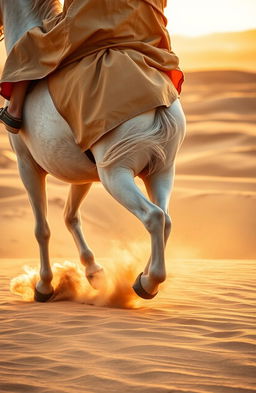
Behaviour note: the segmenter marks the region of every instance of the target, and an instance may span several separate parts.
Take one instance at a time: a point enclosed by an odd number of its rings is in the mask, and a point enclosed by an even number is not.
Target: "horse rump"
[[[98,165],[101,167],[106,167],[112,165],[126,156],[128,151],[129,157],[134,157],[141,152],[146,155],[148,164],[147,167],[149,175],[159,170],[165,165],[168,156],[168,162],[173,162],[180,144],[179,142],[180,138],[177,138],[178,134],[178,126],[175,117],[170,112],[170,107],[161,106],[156,108],[154,120],[151,126],[145,129],[138,129],[133,125],[129,127],[123,138],[111,146],[106,152],[102,161]]]

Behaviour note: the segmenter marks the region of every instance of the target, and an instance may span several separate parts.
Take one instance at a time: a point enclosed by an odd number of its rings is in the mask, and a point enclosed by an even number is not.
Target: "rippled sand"
[[[115,303],[110,307],[88,305],[85,293],[83,300],[71,301],[73,295],[67,300],[41,304],[22,300],[15,295],[11,294],[9,289],[10,279],[22,272],[22,266],[26,264],[35,267],[35,262],[28,260],[11,260],[3,259],[1,263],[2,286],[0,295],[1,317],[1,392],[24,392],[57,393],[90,392],[101,393],[108,392],[183,393],[256,393],[256,341],[255,286],[256,266],[255,261],[243,260],[176,260],[169,263],[170,274],[167,282],[157,298],[149,302],[143,300],[138,304],[131,299],[130,308],[113,308]],[[131,283],[132,277],[123,276],[124,284]],[[116,271],[122,270],[121,261],[116,265]],[[106,260],[102,263],[107,266],[110,261]]]

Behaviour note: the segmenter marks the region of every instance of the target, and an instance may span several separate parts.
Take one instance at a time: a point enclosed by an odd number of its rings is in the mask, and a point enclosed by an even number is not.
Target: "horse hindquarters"
[[[168,209],[169,199],[173,183],[174,171],[174,162],[177,151],[184,137],[185,131],[185,123],[182,114],[181,106],[177,103],[173,108],[160,108],[156,117],[153,111],[147,112],[132,119],[111,132],[92,146],[92,151],[96,160],[99,175],[102,183],[110,194],[141,221],[150,234],[152,248],[150,260],[140,278],[140,285],[149,298],[156,293],[159,283],[165,280],[166,274],[165,267],[164,250],[170,231],[170,219],[168,215]],[[143,176],[152,201],[147,199],[134,182],[134,176],[142,171],[153,157],[155,161],[152,174],[148,174],[144,171]]]
[[[185,117],[179,99],[176,99],[171,106],[167,107],[162,106],[134,117],[112,131],[108,137],[103,140],[103,145],[107,146],[104,156],[98,167],[106,167],[122,161],[127,162],[127,155],[134,164],[140,157],[140,161],[147,162],[148,175],[163,170],[164,167],[169,167],[174,161],[178,150],[181,145],[185,135],[186,125]],[[140,174],[137,167],[136,174]]]

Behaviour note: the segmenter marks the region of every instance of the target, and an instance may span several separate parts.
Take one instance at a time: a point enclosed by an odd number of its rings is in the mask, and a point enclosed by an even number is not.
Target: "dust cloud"
[[[137,274],[143,270],[142,264],[138,256],[139,252],[141,258],[144,253],[143,248],[135,244],[129,251],[117,249],[113,251],[113,257],[110,259],[100,260],[100,264],[102,265],[104,270],[96,277],[98,289],[94,289],[89,283],[85,276],[85,272],[83,266],[75,262],[71,261],[56,262],[52,264],[53,277],[52,284],[54,288],[54,297],[50,300],[54,302],[68,300],[98,306],[104,306],[122,308],[135,308],[140,307],[141,301],[133,291],[132,286],[136,278]],[[13,294],[21,296],[23,300],[29,302],[34,301],[34,289],[39,279],[39,268],[23,265],[24,273],[12,279],[10,283],[10,289]]]

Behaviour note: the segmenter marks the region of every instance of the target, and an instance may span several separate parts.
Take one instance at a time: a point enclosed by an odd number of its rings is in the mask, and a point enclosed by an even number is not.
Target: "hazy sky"
[[[256,0],[216,0],[212,1],[206,0],[167,0],[168,5],[165,11],[165,13],[169,21],[168,28],[171,33],[174,33],[192,36],[217,32],[233,31],[246,30],[256,28]],[[65,0],[61,0],[62,4]]]
[[[256,0],[216,0],[212,1],[206,0],[167,0],[168,5],[165,11],[165,13],[169,21],[168,28],[171,33],[175,33],[189,35],[196,35],[205,34],[213,32],[218,32],[244,30],[256,28]]]

